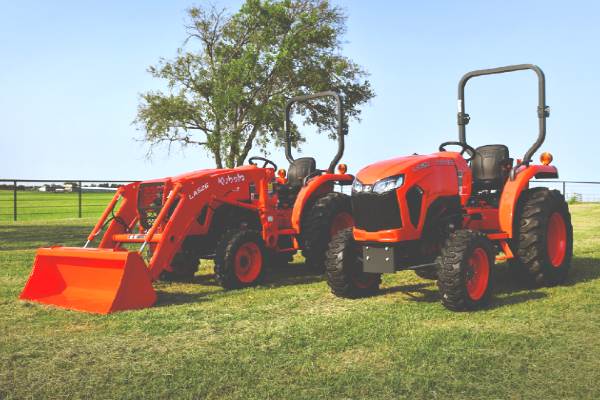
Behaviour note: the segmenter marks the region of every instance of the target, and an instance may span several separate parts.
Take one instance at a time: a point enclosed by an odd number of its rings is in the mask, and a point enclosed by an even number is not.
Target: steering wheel
[[[476,153],[475,149],[469,145],[465,143],[453,141],[448,141],[450,142],[445,142],[440,145],[439,147],[439,151],[442,152],[448,151],[444,148],[447,146],[454,145],[461,147],[460,155],[464,157],[464,153],[467,153],[469,156],[469,158],[465,158],[465,161],[470,162],[474,157]]]
[[[272,161],[268,159],[261,157],[260,157],[254,156],[256,157],[252,157],[248,160],[250,164],[255,165],[257,164],[253,161],[262,161],[263,163],[262,168],[266,168],[267,165],[272,165],[275,170],[277,170],[277,165]]]

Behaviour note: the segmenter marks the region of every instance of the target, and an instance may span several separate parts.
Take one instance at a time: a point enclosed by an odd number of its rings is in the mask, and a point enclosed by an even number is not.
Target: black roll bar
[[[330,164],[328,170],[329,173],[333,173],[337,164],[342,157],[344,152],[344,139],[343,110],[343,105],[341,97],[338,92],[330,91],[325,91],[318,93],[293,97],[287,101],[285,109],[285,123],[284,127],[285,131],[285,153],[287,160],[291,163],[295,162],[291,151],[291,131],[290,111],[293,104],[297,102],[301,102],[317,98],[328,97],[335,97],[337,104],[337,129],[338,149],[336,154]]]
[[[538,66],[531,64],[521,64],[489,69],[477,70],[466,73],[461,79],[458,85],[458,112],[457,117],[460,142],[466,144],[466,126],[470,119],[469,114],[465,113],[465,108],[464,93],[466,84],[469,79],[477,76],[497,74],[525,70],[532,70],[537,74],[538,80],[538,103],[537,112],[539,124],[539,131],[537,140],[525,154],[521,164],[528,165],[534,153],[538,150],[545,140],[546,130],[546,118],[549,117],[549,108],[545,103],[545,77],[543,72]]]

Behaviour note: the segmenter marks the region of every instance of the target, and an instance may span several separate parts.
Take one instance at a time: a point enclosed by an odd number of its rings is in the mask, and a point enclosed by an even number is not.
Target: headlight
[[[398,175],[400,176],[395,176],[383,179],[375,183],[373,187],[372,191],[376,193],[381,194],[400,187],[404,181],[404,175]]]
[[[363,185],[362,184],[356,177],[352,185],[352,192],[360,193],[363,189]]]

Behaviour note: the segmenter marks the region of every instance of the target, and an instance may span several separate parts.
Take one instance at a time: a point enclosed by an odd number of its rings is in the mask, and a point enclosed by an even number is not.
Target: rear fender
[[[558,172],[556,166],[544,165],[521,166],[517,172],[513,180],[508,180],[504,186],[499,205],[499,220],[500,230],[507,234],[509,238],[513,238],[514,219],[518,201],[523,191],[529,188],[529,183],[533,177],[548,178],[558,178]]]
[[[337,182],[343,182],[349,184],[354,180],[354,176],[349,174],[334,174],[326,173],[309,180],[308,182],[299,192],[294,205],[292,213],[291,222],[292,227],[298,234],[301,230],[301,219],[306,206],[311,203],[309,202],[319,196],[333,191],[333,185]]]

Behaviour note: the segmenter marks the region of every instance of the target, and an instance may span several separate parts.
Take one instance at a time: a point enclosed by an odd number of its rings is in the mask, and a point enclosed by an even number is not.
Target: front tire
[[[447,308],[454,311],[461,311],[479,308],[487,304],[491,296],[493,271],[495,254],[492,243],[484,234],[469,230],[458,230],[450,235],[437,260],[438,268],[438,286],[441,296],[442,304]]]
[[[342,230],[353,226],[353,220],[351,208],[350,197],[344,194],[336,192],[331,192],[319,198],[306,212],[302,219],[302,233],[301,235],[303,247],[302,253],[306,260],[306,264],[313,270],[322,273],[325,271],[325,265],[326,253],[330,242],[333,236]]]
[[[374,294],[379,290],[379,286],[381,282],[381,274],[363,273],[360,249],[354,241],[352,233],[352,228],[347,228],[337,233],[330,242],[326,260],[326,268],[327,282],[330,287],[333,294],[339,297],[352,298],[362,297]]]
[[[260,281],[263,276],[265,267],[265,252],[263,243],[260,235],[257,231],[251,230],[240,230],[234,229],[226,232],[223,237],[217,245],[215,257],[215,274],[217,282],[225,289],[236,289],[255,285]]]
[[[534,188],[523,192],[516,222],[515,233],[512,245],[515,259],[511,261],[511,266],[518,272],[517,276],[521,277],[527,285],[536,286],[550,286],[560,284],[566,280],[570,267],[573,251],[573,230],[568,205],[559,191],[545,188]]]

